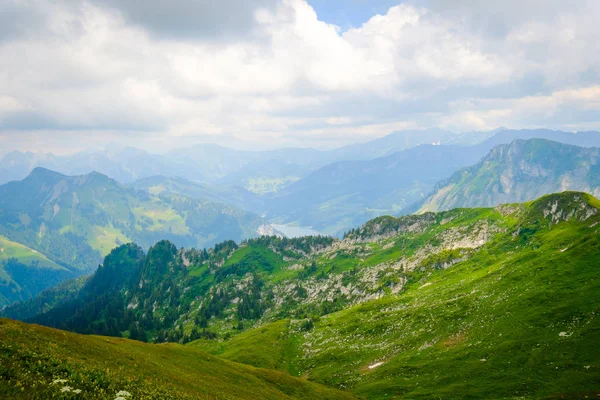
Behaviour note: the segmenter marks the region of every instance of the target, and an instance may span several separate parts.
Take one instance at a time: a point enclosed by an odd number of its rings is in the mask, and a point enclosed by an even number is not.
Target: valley
[[[305,169],[304,176],[279,186],[287,177],[247,178],[261,185],[262,189],[240,187],[222,171],[215,184],[156,174],[124,184],[98,172],[72,176],[37,167],[25,179],[0,186],[0,306],[0,344],[3,358],[1,394],[15,398],[114,398],[121,390],[140,398],[395,398],[592,398],[600,394],[597,308],[600,213],[596,136],[545,131],[500,131],[480,140],[454,144],[455,136],[445,136],[448,145],[416,144],[374,159],[344,160]],[[237,167],[265,171],[269,163],[252,157]],[[274,153],[299,162],[304,151]],[[384,150],[377,142],[365,146],[374,154]],[[389,144],[410,136],[393,135],[381,143]],[[322,153],[311,153],[313,162],[326,162]],[[213,148],[212,158],[224,150]]]
[[[600,400],[600,53],[598,0],[445,1],[435,0],[172,0],[0,0],[0,400],[296,400]]]
[[[397,218],[381,216],[348,233],[343,240],[309,237],[289,239],[263,237],[241,243],[225,242],[206,252],[179,248],[162,241],[145,253],[131,244],[112,251],[94,276],[73,296],[26,320],[73,331],[135,338],[155,342],[177,342],[228,360],[299,376],[362,398],[503,398],[541,398],[595,396],[598,387],[597,310],[600,202],[590,195],[572,192],[545,196],[532,202],[479,209],[462,209]],[[32,302],[3,310],[7,318],[36,304]]]

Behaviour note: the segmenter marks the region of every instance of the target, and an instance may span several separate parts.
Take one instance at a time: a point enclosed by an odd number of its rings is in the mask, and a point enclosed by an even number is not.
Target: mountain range
[[[265,216],[274,223],[309,226],[320,232],[336,236],[377,216],[389,214],[393,215],[404,214],[414,211],[414,204],[418,203],[435,188],[436,184],[449,178],[453,172],[478,162],[497,146],[510,143],[517,139],[550,138],[559,142],[587,147],[600,145],[600,132],[569,133],[543,130],[526,130],[518,131],[504,130],[496,133],[488,139],[474,145],[440,145],[424,144],[370,160],[336,162],[323,167],[296,182],[265,198],[266,206]],[[535,196],[526,199],[530,200],[555,190],[539,190]],[[576,190],[584,188],[566,184],[562,190]],[[484,206],[496,204],[478,204]]]
[[[600,179],[597,167],[598,149],[580,147],[541,139],[517,140],[507,144],[495,145],[518,137],[547,136],[590,146],[600,137],[597,133],[570,134],[551,131],[500,131],[481,143],[469,146],[447,145],[421,145],[371,160],[336,162],[321,168],[276,193],[260,195],[238,186],[215,185],[196,182],[177,177],[153,176],[124,185],[97,172],[78,176],[67,176],[38,167],[25,179],[0,186],[0,305],[31,298],[44,289],[70,278],[89,273],[113,247],[132,241],[147,249],[159,240],[168,239],[178,246],[206,248],[224,240],[238,241],[266,234],[301,235],[319,233],[337,236],[379,215],[395,215],[427,211],[446,210],[457,207],[484,207],[531,200],[545,194],[567,190],[580,190],[597,195]]]
[[[35,300],[3,309],[4,316],[77,332],[101,334],[158,343],[153,345],[122,339],[82,336],[0,319],[1,368],[9,374],[1,393],[24,398],[37,390],[54,394],[53,380],[94,393],[122,390],[151,398],[185,398],[202,390],[208,397],[227,398],[227,384],[257,393],[275,387],[285,394],[271,394],[272,398],[302,397],[287,385],[300,385],[289,376],[303,377],[308,398],[351,396],[374,399],[395,398],[589,398],[597,396],[600,354],[597,346],[598,318],[600,201],[587,193],[567,192],[545,196],[531,202],[399,217],[378,217],[347,233],[342,240],[324,237],[285,238],[264,236],[239,243],[225,241],[208,250],[183,249],[164,239],[147,250],[130,243],[112,250],[93,276],[61,290],[52,289],[42,293],[46,306]],[[221,374],[219,384],[203,364],[205,359]],[[128,374],[141,378],[135,383],[127,383]],[[267,386],[253,379],[258,375],[270,382]],[[205,380],[201,390],[194,382]],[[119,368],[111,361],[123,359]]]
[[[477,163],[496,146],[520,139],[540,138],[585,147],[600,147],[600,132],[582,132],[574,133],[546,130],[518,130],[500,129],[495,131],[457,134],[439,129],[396,132],[376,140],[326,151],[296,148],[261,151],[243,151],[210,144],[206,144],[175,150],[159,155],[132,148],[110,148],[104,151],[90,151],[68,156],[14,152],[6,155],[0,163],[0,182],[15,179],[22,179],[37,165],[70,175],[80,175],[97,171],[133,188],[162,190],[160,182],[165,182],[167,191],[202,200],[209,200],[243,209],[263,216],[270,222],[278,225],[282,232],[290,234],[294,230],[340,236],[346,231],[378,215],[407,213],[415,210],[412,206],[430,193],[438,182],[447,179],[457,170]]]
[[[38,153],[14,151],[5,155],[0,161],[0,184],[15,180],[22,180],[36,167],[43,167],[68,175],[84,175],[95,171],[106,175],[122,183],[130,183],[140,179],[158,175],[184,178],[192,181],[223,186],[238,185],[262,194],[275,192],[325,165],[339,161],[369,160],[390,155],[396,152],[427,144],[465,146],[473,146],[489,140],[490,145],[505,144],[517,139],[542,138],[587,147],[600,145],[597,132],[582,132],[574,133],[545,130],[518,130],[500,129],[488,132],[474,132],[457,134],[439,129],[399,131],[365,143],[354,144],[332,150],[318,150],[303,148],[287,148],[259,151],[238,150],[213,144],[202,144],[170,151],[164,154],[153,154],[131,147],[110,146],[103,150],[89,150],[69,155],[56,155],[49,153]]]

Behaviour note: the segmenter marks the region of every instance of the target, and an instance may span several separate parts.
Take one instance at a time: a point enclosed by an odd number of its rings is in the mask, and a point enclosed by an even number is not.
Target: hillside
[[[0,397],[14,399],[108,399],[122,398],[167,400],[177,399],[352,399],[351,395],[278,372],[255,368],[222,360],[198,350],[174,344],[154,345],[123,339],[79,335],[38,326],[0,319]]]
[[[518,140],[510,144],[496,147],[476,165],[456,171],[449,179],[438,184],[431,195],[420,206],[420,212],[446,210],[458,207],[489,207],[504,203],[522,202],[532,200],[546,194],[568,190],[583,191],[596,195],[600,194],[600,150],[596,148],[583,148],[541,139],[531,139],[526,141]]]
[[[0,186],[0,234],[8,240],[30,248],[29,254],[16,251],[12,256],[21,264],[39,269],[68,269],[72,276],[91,271],[113,247],[133,241],[147,248],[161,238],[168,239],[181,246],[209,247],[220,241],[227,239],[240,240],[258,235],[258,231],[265,222],[255,214],[219,203],[185,197],[174,193],[151,193],[127,188],[104,175],[97,173],[79,176],[67,176],[38,167],[26,179]],[[33,263],[32,252],[49,261]],[[42,289],[58,282],[50,279]],[[41,289],[28,286],[34,295]]]
[[[27,300],[31,298],[49,285],[53,285],[72,276],[72,271],[50,260],[42,254],[24,245],[11,241],[4,237],[0,236],[0,306],[22,300]]]
[[[225,186],[211,185],[190,181],[182,178],[159,176],[154,176],[135,181],[130,186],[136,189],[146,191],[154,195],[167,194],[172,195],[176,195],[230,205],[242,209],[257,213],[261,213],[264,209],[264,199],[256,194],[241,187],[237,186]]]
[[[55,307],[29,320],[81,332],[128,336],[152,341],[185,343],[227,359],[291,373],[368,398],[404,397],[413,398],[548,398],[596,396],[600,368],[597,338],[600,327],[597,317],[600,255],[600,201],[587,194],[567,192],[546,196],[532,202],[479,209],[462,209],[397,218],[380,217],[351,232],[342,241],[323,238],[282,239],[265,237],[241,243],[225,242],[206,252],[177,248],[168,242],[160,242],[146,253],[131,244],[114,250],[75,300],[59,301]],[[15,308],[8,308],[3,315],[11,317]]]
[[[398,247],[410,236],[414,242],[422,240],[423,220],[377,220],[353,234],[352,238],[372,238],[375,233],[378,251],[371,257],[383,258],[386,251],[396,255],[386,269],[412,270],[398,295],[385,296],[315,319],[308,327],[299,321],[284,321],[264,325],[217,344],[204,339],[188,344],[227,358],[262,366],[281,366],[318,382],[348,390],[367,398],[461,398],[465,399],[562,398],[594,398],[600,395],[600,351],[597,346],[600,323],[597,313],[600,303],[596,294],[600,287],[597,267],[600,261],[598,200],[568,193],[549,196],[525,205],[501,206],[494,210],[463,210],[463,219],[485,221],[488,229],[494,226],[507,231],[480,237],[486,243],[466,254],[456,249],[421,257],[421,262],[413,264]],[[436,228],[429,230],[446,240],[450,237],[439,233],[461,230],[460,216],[442,213],[431,221]],[[455,238],[454,247],[460,248],[471,243]],[[358,285],[340,286],[341,292],[356,290]]]

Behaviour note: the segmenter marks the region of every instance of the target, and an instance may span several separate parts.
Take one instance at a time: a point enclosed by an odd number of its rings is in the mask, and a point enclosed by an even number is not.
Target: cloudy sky
[[[514,128],[543,127],[567,130],[600,130],[600,0],[505,0],[501,2],[470,0],[213,0],[0,0],[0,151],[19,149],[65,152],[115,143],[158,151],[199,142],[214,142],[241,148],[304,146],[323,148],[374,138],[404,128],[440,127],[455,131],[489,130],[501,126]]]

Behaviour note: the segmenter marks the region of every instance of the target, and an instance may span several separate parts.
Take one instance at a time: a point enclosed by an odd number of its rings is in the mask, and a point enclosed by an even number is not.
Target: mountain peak
[[[43,167],[35,167],[30,173],[28,177],[29,178],[61,178],[66,176],[60,173]]]

